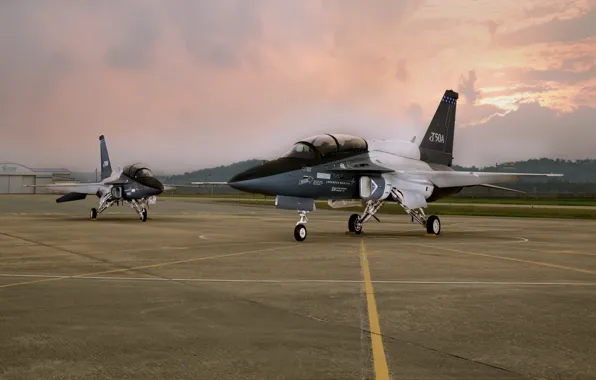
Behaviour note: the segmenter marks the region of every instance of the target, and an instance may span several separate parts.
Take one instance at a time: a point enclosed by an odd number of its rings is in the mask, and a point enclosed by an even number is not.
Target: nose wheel
[[[96,220],[97,216],[98,213],[96,208],[92,208],[90,211],[90,220]]]
[[[145,208],[141,209],[140,218],[142,222],[146,222],[147,221],[148,213],[147,209]]]
[[[296,241],[304,241],[306,238],[307,234],[307,230],[305,225],[303,224],[297,224],[294,230],[294,236]]]
[[[306,215],[308,211],[299,211],[299,214],[300,218],[295,227],[294,232],[294,236],[295,240],[300,242],[305,240],[307,236],[307,233],[306,224],[308,221],[308,219]]]

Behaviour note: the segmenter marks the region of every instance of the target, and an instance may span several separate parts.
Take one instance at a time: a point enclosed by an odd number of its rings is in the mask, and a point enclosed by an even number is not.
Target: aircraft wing
[[[564,174],[542,173],[519,173],[487,172],[470,172],[448,171],[415,171],[400,170],[396,171],[401,177],[411,179],[427,180],[431,182],[436,186],[441,188],[448,187],[462,187],[488,185],[493,183],[514,182],[518,181],[523,177],[562,177]]]
[[[164,184],[164,191],[170,191],[174,190],[178,188],[199,188],[204,186],[205,185],[227,185],[227,182],[192,182],[191,185],[182,185],[168,184]]]
[[[477,186],[483,187],[501,190],[526,194],[526,192],[520,190],[504,187],[488,184],[481,184]]]
[[[68,193],[93,194],[97,194],[98,191],[102,189],[109,189],[111,186],[103,183],[54,183],[56,184],[32,185],[23,185],[23,187],[36,187],[45,188],[61,193]]]

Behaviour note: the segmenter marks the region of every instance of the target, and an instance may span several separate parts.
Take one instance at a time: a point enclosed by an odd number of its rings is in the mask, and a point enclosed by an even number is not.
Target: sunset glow
[[[0,5],[0,124],[5,137],[0,140],[0,160],[17,161],[31,166],[52,165],[93,169],[98,163],[95,153],[97,136],[104,133],[114,150],[114,156],[124,160],[151,157],[156,168],[181,171],[272,155],[274,150],[303,136],[341,128],[364,137],[410,138],[426,126],[445,88],[460,92],[457,126],[466,126],[457,134],[463,145],[472,129],[490,136],[499,122],[520,123],[519,128],[540,128],[539,138],[549,150],[526,152],[527,141],[518,138],[512,143],[501,133],[491,146],[497,150],[498,144],[517,144],[514,156],[575,154],[580,158],[592,154],[596,130],[584,127],[596,118],[596,6],[594,1],[468,1],[376,0],[367,2],[347,0],[313,0],[290,2],[264,0],[184,1],[131,0],[122,4],[11,2]],[[486,151],[472,150],[460,144],[455,161],[475,163],[496,159]],[[578,145],[572,153],[555,150],[559,127],[577,135]],[[550,114],[568,117],[564,125]],[[22,152],[25,143],[35,154]]]

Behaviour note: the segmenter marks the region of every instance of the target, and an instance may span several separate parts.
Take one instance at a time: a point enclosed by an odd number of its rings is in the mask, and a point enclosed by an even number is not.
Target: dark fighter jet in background
[[[473,186],[500,187],[489,184],[516,181],[525,176],[562,176],[558,174],[520,173],[463,172],[452,170],[456,107],[458,93],[447,89],[420,144],[415,143],[416,137],[410,141],[368,141],[359,137],[337,134],[327,134],[310,137],[298,142],[283,156],[250,169],[231,178],[228,183],[231,187],[247,192],[276,196],[276,208],[298,210],[300,217],[294,231],[295,240],[302,241],[306,238],[307,212],[315,210],[315,199],[328,200],[330,206],[335,208],[342,207],[365,206],[363,213],[350,215],[348,226],[350,231],[359,234],[367,221],[388,201],[397,202],[411,218],[426,228],[428,233],[440,235],[441,223],[436,215],[426,216],[424,210],[428,203],[459,192],[465,187]]]
[[[144,165],[138,164],[128,165],[118,172],[113,173],[104,135],[99,136],[100,145],[101,167],[101,181],[97,183],[62,183],[42,185],[24,185],[28,187],[44,187],[65,195],[55,200],[59,203],[67,202],[85,199],[89,195],[96,195],[99,199],[99,207],[90,209],[90,219],[94,220],[101,213],[115,204],[127,203],[139,214],[141,221],[146,222],[148,214],[148,205],[156,203],[156,196],[160,194],[165,190],[169,190],[179,186],[169,185],[164,185],[155,177],[150,169]]]

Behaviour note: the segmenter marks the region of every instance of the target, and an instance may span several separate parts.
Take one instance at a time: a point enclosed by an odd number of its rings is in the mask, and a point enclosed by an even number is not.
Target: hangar
[[[63,181],[74,181],[71,175],[71,171],[63,168],[30,168],[26,166],[14,163],[0,163],[0,194],[46,194],[51,192],[43,188],[27,188],[22,185],[33,185],[48,184]]]

